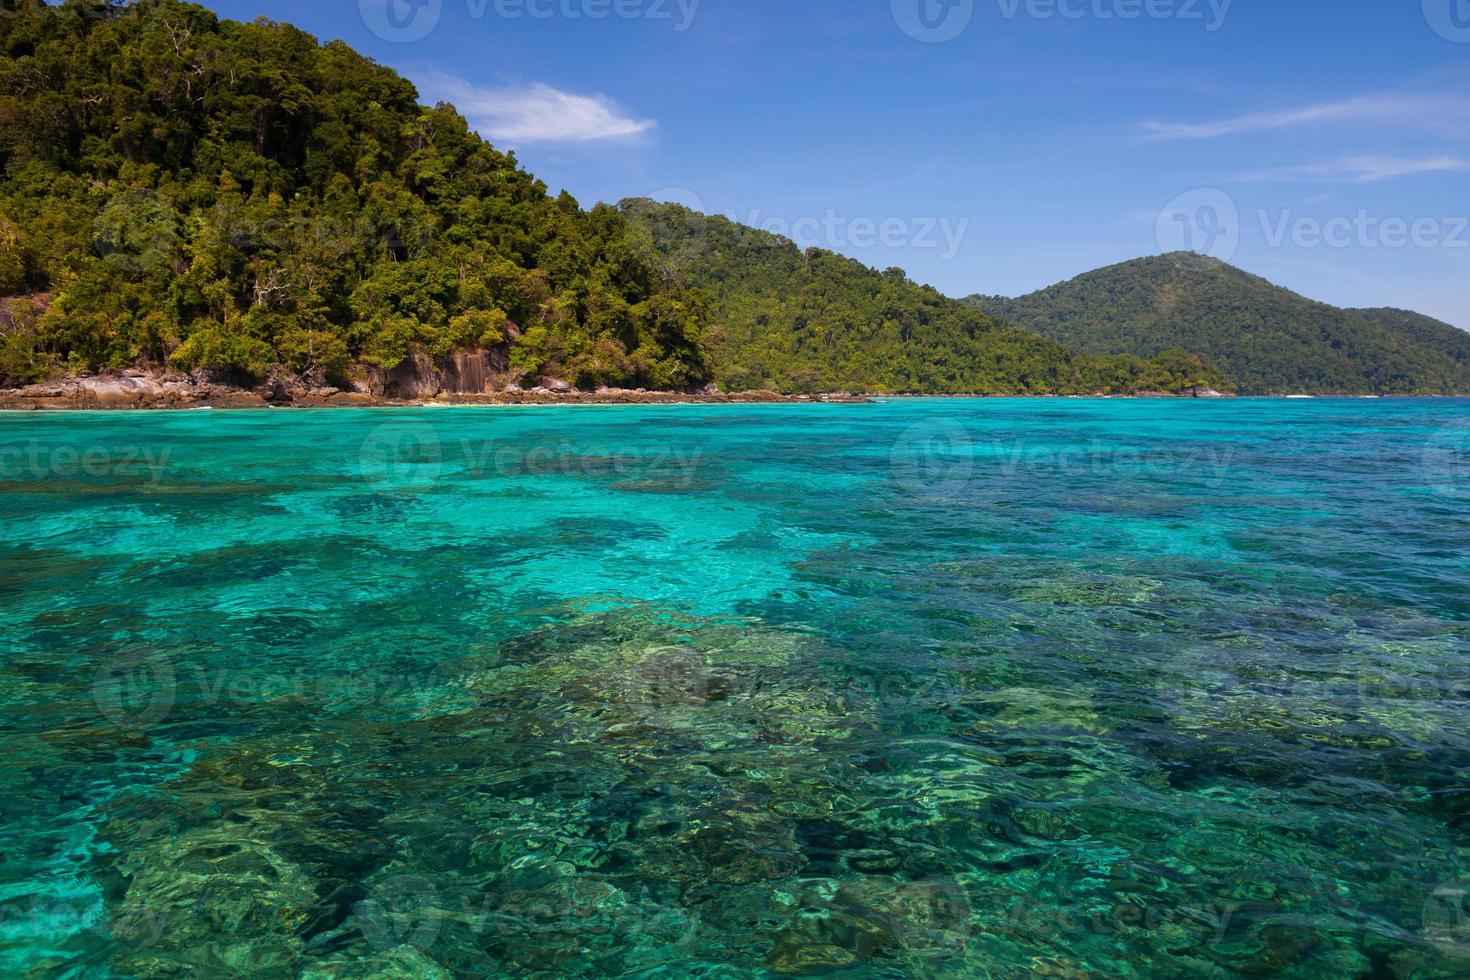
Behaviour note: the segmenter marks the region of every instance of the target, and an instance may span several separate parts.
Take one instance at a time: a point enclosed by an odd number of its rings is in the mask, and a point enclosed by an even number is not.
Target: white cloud
[[[582,142],[629,139],[655,128],[655,121],[631,118],[606,96],[572,94],[541,83],[519,86],[476,86],[452,76],[434,75],[422,85],[426,98],[452,102],[476,130],[491,140],[515,144],[539,142]]]
[[[1203,123],[1182,123],[1148,120],[1143,125],[1147,138],[1162,140],[1208,139],[1229,135],[1290,128],[1313,123],[1387,121],[1443,128],[1463,119],[1468,105],[1465,99],[1385,93],[1276,111],[1250,114]]]
[[[1448,156],[1414,158],[1362,155],[1337,160],[1281,168],[1242,175],[1239,180],[1281,182],[1301,180],[1342,180],[1359,183],[1371,183],[1407,176],[1429,173],[1460,172],[1470,168],[1465,160]]]

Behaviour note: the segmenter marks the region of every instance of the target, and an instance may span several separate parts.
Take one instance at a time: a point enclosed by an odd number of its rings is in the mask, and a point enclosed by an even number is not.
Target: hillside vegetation
[[[1164,350],[1147,360],[1125,354],[1073,356],[1064,345],[1022,330],[1000,327],[990,318],[927,287],[914,284],[898,268],[880,272],[823,249],[802,250],[786,238],[672,204],[629,199],[622,209],[646,234],[678,278],[707,297],[711,326],[705,335],[717,378],[725,387],[808,391],[854,389],[873,392],[1126,393],[1151,390],[1176,392],[1195,387],[1232,388],[1229,378],[1181,350]]]
[[[1136,260],[1098,270],[1018,299],[977,295],[966,300],[971,306],[1008,323],[1043,334],[1074,349],[1101,354],[1126,352],[1144,356],[1179,347],[1195,351],[1231,375],[1245,394],[1445,394],[1470,392],[1470,334],[1422,315],[1398,310],[1348,310],[1313,301],[1224,263],[1197,255],[1174,254]]]
[[[471,132],[452,106],[421,107],[411,83],[337,42],[324,45],[288,24],[226,22],[198,5],[148,0],[122,8],[73,0],[53,9],[6,0],[0,36],[0,295],[51,292],[44,315],[18,317],[7,341],[4,373],[23,380],[60,368],[82,371],[164,362],[259,376],[276,364],[331,376],[355,360],[390,369],[418,349],[437,356],[456,349],[504,347],[512,367],[524,375],[556,374],[576,381],[671,387],[703,382],[711,375],[699,338],[705,319],[696,299],[664,277],[615,207],[581,210],[569,196],[548,197],[545,186]]]
[[[717,219],[644,203],[583,209],[566,193],[559,196],[473,132],[452,105],[421,106],[412,83],[337,42],[324,44],[285,23],[235,23],[179,0],[0,2],[0,298],[0,383],[162,365],[244,383],[283,373],[329,383],[468,350],[485,351],[503,381],[562,379],[576,385],[682,389],[717,380],[732,388],[1015,393],[1171,391],[1228,381],[1189,355],[1073,357],[1060,343],[994,324],[989,318],[891,271],[884,273]]]

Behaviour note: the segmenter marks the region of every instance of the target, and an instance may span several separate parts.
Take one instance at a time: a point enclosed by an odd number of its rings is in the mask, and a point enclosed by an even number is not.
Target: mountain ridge
[[[1018,298],[972,295],[961,301],[1004,322],[1038,332],[1079,351],[1100,354],[1127,352],[1140,356],[1171,347],[1190,349],[1232,376],[1243,394],[1470,394],[1470,333],[1415,312],[1388,308],[1342,309],[1309,298],[1219,260],[1190,253],[1167,253],[1107,265]]]
[[[915,284],[898,268],[879,271],[824,248],[801,249],[788,238],[716,215],[704,214],[676,204],[629,198],[619,204],[681,281],[705,301],[713,324],[707,334],[718,381],[727,388],[766,388],[802,392],[856,390],[876,393],[1111,394],[1235,387],[1228,376],[1184,350],[1165,349],[1146,359],[1127,354],[1079,355],[1034,333],[1005,327],[928,286]]]

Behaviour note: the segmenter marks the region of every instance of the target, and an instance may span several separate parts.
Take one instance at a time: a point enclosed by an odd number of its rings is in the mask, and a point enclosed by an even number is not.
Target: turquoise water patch
[[[884,404],[0,415],[0,971],[63,976],[1190,976],[1461,976],[1470,959],[1470,462],[1453,436],[1470,420],[1465,401],[895,400]]]

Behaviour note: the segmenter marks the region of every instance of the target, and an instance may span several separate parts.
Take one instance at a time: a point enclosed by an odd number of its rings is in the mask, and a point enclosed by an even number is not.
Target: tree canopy
[[[258,376],[275,363],[328,375],[355,359],[389,369],[417,349],[434,356],[458,349],[502,347],[517,371],[590,383],[675,387],[703,382],[711,375],[701,340],[704,314],[697,299],[668,281],[617,209],[603,205],[584,212],[570,196],[550,197],[545,186],[472,132],[453,106],[421,107],[411,83],[337,42],[324,44],[285,23],[222,21],[200,6],[169,0],[144,0],[128,5],[70,0],[56,7],[0,0],[0,295],[50,293],[45,313],[9,330],[3,374],[31,377],[57,367],[95,371],[163,361]]]
[[[706,336],[717,379],[727,388],[769,388],[786,391],[834,391],[1029,394],[1176,392],[1195,387],[1232,388],[1229,377],[1183,351],[1166,351],[1149,360],[1126,355],[1074,356],[1061,344],[1019,329],[1001,327],[986,315],[909,280],[899,268],[880,272],[823,249],[801,250],[789,239],[679,206],[635,199],[621,205],[683,281],[708,296],[711,324]]]
[[[1019,299],[975,295],[967,301],[978,310],[1083,351],[1099,354],[1128,353],[1145,356],[1179,346],[1199,353],[1231,374],[1246,394],[1449,394],[1470,392],[1470,334],[1420,314],[1397,310],[1347,310],[1312,301],[1212,258],[1184,253],[1140,259],[1098,270]]]
[[[68,0],[58,5],[0,0],[0,298],[0,382],[164,364],[254,380],[281,370],[332,382],[366,366],[389,370],[408,359],[484,349],[508,380],[561,378],[575,385],[679,389],[718,380],[728,388],[1004,393],[1125,392],[1229,385],[1223,376],[1190,355],[1075,357],[1057,342],[1007,327],[892,270],[884,272],[719,219],[645,201],[582,208],[566,193],[557,195],[476,134],[452,105],[422,106],[412,83],[336,41],[324,44],[286,23],[222,21],[205,8],[176,0]]]

